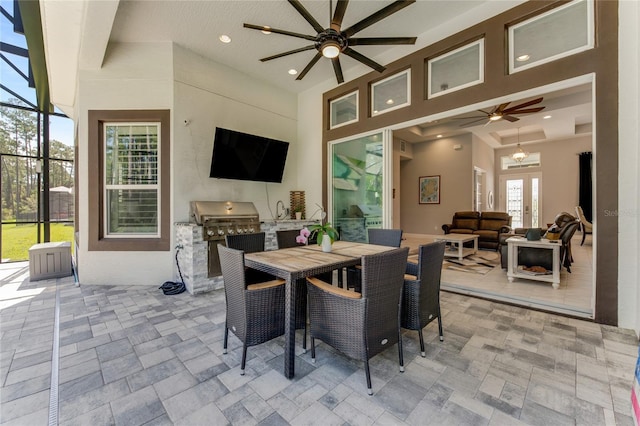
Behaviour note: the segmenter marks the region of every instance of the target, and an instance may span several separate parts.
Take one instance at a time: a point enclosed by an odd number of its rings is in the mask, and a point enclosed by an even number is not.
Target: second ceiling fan
[[[526,108],[544,101],[542,96],[541,97],[510,107],[509,107],[510,101],[494,107],[491,111],[479,110],[477,111],[484,114],[480,115],[465,117],[460,117],[461,120],[471,119],[474,120],[460,125],[460,127],[469,127],[486,120],[486,125],[499,120],[503,119],[510,122],[514,122],[519,120],[520,118],[513,116],[517,114],[525,114],[538,112],[546,108],[543,106],[532,108]]]
[[[287,0],[297,11],[313,28],[318,33],[314,35],[308,35],[270,27],[244,23],[244,27],[261,31],[266,34],[273,33],[295,37],[315,42],[313,44],[260,59],[263,62],[309,50],[316,49],[317,53],[295,80],[302,80],[310,70],[323,56],[331,59],[338,84],[344,81],[339,55],[342,53],[370,67],[379,72],[383,72],[385,67],[352,49],[351,46],[376,45],[392,45],[415,44],[416,37],[377,37],[355,38],[351,36],[415,2],[415,0],[398,0],[363,19],[345,30],[341,29],[342,23],[348,4],[348,0],[338,0],[332,18],[330,15],[330,28],[323,28],[318,22],[306,9],[299,0]],[[330,3],[330,14],[331,16],[331,1]]]

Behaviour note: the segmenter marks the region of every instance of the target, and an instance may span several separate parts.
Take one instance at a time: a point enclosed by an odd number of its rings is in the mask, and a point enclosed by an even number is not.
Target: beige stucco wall
[[[454,211],[472,210],[472,184],[473,180],[472,171],[472,144],[471,135],[463,135],[452,138],[444,138],[433,141],[412,144],[412,159],[401,162],[400,180],[401,184],[400,198],[401,208],[401,223],[404,233],[437,234],[442,234],[441,224],[450,223]],[[419,177],[440,175],[440,204],[419,204],[418,187]],[[455,150],[454,145],[461,145],[461,149]]]
[[[87,187],[89,168],[95,168],[100,166],[88,163],[88,110],[161,109],[172,109],[173,99],[172,44],[168,43],[151,44],[147,43],[114,43],[108,48],[103,66],[98,71],[80,71],[77,110],[78,158],[79,224],[79,245],[78,249],[79,279],[81,284],[92,284],[159,285],[173,277],[173,253],[137,251],[133,252],[110,252],[88,251],[88,193],[99,189]]]
[[[638,24],[640,20],[640,1],[621,0],[619,4],[619,88],[619,195],[618,218],[620,231],[618,238],[619,249],[618,266],[619,273],[618,296],[619,327],[635,328],[636,333],[640,336],[640,274],[640,216],[640,151],[640,30]]]
[[[496,195],[501,193],[499,186],[500,176],[514,175],[524,173],[542,172],[541,192],[542,196],[541,206],[542,210],[541,220],[542,224],[551,223],[557,214],[563,211],[576,215],[575,208],[578,204],[579,172],[578,153],[593,150],[591,134],[581,137],[563,140],[523,145],[524,149],[529,152],[540,152],[541,158],[541,167],[531,167],[524,169],[501,170],[500,157],[511,155],[514,151],[513,147],[499,149],[495,150]],[[501,197],[495,198],[503,203]]]

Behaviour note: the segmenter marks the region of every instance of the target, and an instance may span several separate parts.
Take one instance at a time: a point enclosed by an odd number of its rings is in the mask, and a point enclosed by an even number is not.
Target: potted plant
[[[302,218],[303,206],[299,204],[296,204],[293,209],[295,215],[295,219],[297,220],[301,220]]]
[[[309,229],[312,235],[315,234],[317,239],[317,244],[323,246],[323,251],[327,252],[331,251],[331,245],[339,236],[337,231],[333,228],[329,222],[328,223],[311,225]]]

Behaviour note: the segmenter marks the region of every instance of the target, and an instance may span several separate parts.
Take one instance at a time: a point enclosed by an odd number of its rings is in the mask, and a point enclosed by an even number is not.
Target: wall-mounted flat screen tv
[[[281,141],[222,128],[216,127],[210,172],[210,178],[219,178],[280,183],[282,180],[289,144],[288,142]]]

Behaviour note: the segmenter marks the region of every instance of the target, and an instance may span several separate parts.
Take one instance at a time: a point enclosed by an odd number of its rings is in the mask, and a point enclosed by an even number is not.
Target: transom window
[[[157,237],[161,234],[159,228],[160,210],[160,140],[161,128],[160,123],[145,122],[127,123],[107,123],[103,126],[105,143],[104,186],[104,224],[105,234],[110,237]]]

